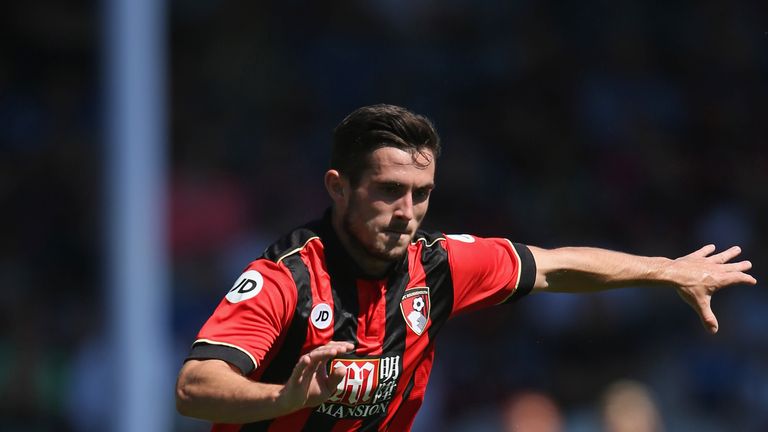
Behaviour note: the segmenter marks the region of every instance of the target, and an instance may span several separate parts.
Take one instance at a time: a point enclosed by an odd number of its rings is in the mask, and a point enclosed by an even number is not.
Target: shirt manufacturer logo
[[[320,303],[313,307],[311,314],[311,322],[313,326],[319,329],[325,329],[329,327],[333,320],[332,319],[333,315],[331,307],[325,303]]]
[[[263,277],[257,270],[248,270],[239,277],[226,295],[227,300],[232,303],[237,303],[255,297],[261,290],[263,286]]]
[[[430,301],[429,287],[414,287],[406,289],[400,304],[401,311],[408,327],[418,335],[421,335],[427,326],[429,319],[431,306]]]
[[[331,363],[331,370],[341,367],[346,367],[346,376],[337,387],[335,393],[324,403],[318,407],[316,411],[338,418],[356,417],[358,418],[371,416],[383,413],[394,395],[401,371],[400,356],[390,356],[379,358],[351,359],[334,359]]]

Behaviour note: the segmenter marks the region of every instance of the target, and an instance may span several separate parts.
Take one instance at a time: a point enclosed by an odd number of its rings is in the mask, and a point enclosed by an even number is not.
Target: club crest
[[[400,308],[406,323],[410,329],[420,336],[426,327],[429,320],[430,306],[430,300],[429,287],[414,287],[406,289],[400,304]]]

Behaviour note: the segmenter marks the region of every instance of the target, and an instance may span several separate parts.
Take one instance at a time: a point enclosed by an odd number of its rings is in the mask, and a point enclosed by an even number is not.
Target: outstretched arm
[[[737,284],[756,284],[756,279],[745,272],[752,267],[750,261],[729,262],[741,254],[741,249],[735,246],[713,255],[716,249],[714,245],[708,245],[690,254],[676,259],[638,256],[596,248],[570,247],[549,250],[530,246],[536,262],[537,274],[534,289],[552,292],[591,292],[610,288],[637,285],[659,285],[675,287],[678,293],[699,315],[704,326],[712,333],[717,333],[718,323],[710,305],[712,295],[721,288]]]
[[[306,407],[316,406],[328,399],[346,374],[346,369],[342,367],[336,368],[329,375],[326,369],[326,362],[340,354],[350,352],[355,347],[349,342],[331,342],[304,355],[300,358],[287,382],[280,385],[255,382],[242,375],[238,369],[221,360],[190,360],[185,363],[179,375],[176,389],[176,401],[177,409],[182,415],[194,417],[214,422],[239,424],[253,422],[282,416]]]

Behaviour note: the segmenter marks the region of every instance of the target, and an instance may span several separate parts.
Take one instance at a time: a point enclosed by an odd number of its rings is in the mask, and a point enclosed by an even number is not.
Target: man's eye
[[[428,189],[419,189],[414,192],[414,200],[418,201],[422,201],[426,200],[429,196],[431,191]]]
[[[389,195],[395,195],[400,193],[402,189],[401,185],[395,184],[387,184],[383,186],[383,191]]]

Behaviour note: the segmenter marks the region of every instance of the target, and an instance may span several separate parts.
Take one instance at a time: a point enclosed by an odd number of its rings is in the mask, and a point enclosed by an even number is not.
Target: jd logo
[[[237,286],[233,287],[230,291],[235,291],[241,294],[245,294],[257,288],[257,284],[254,280],[246,279],[241,281]]]
[[[235,303],[255,297],[261,290],[263,286],[263,277],[258,271],[252,270],[248,270],[241,275],[236,281],[226,296],[227,300],[232,303]]]
[[[315,306],[312,310],[311,315],[311,321],[314,326],[319,329],[324,329],[330,326],[332,319],[332,312],[331,308],[328,304],[324,303],[320,303]]]

